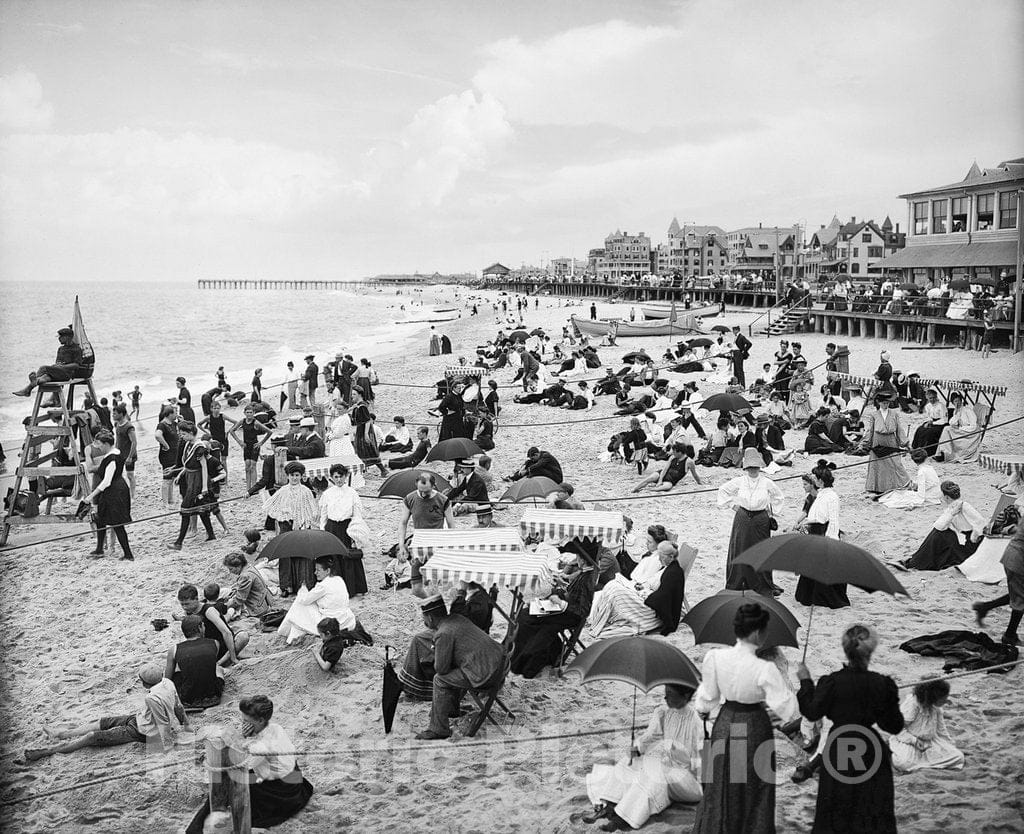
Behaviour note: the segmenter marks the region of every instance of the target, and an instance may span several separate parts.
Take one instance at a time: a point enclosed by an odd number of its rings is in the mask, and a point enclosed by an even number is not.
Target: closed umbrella
[[[524,478],[513,483],[501,497],[501,501],[511,501],[515,503],[538,498],[543,499],[552,493],[557,491],[559,485],[549,478],[542,476]]]
[[[387,478],[381,486],[378,494],[379,498],[390,497],[403,498],[416,489],[416,482],[422,473],[426,473],[434,476],[436,489],[444,493],[452,488],[449,481],[440,475],[428,469],[422,468],[399,470]]]
[[[269,560],[284,558],[298,558],[312,560],[325,556],[344,556],[348,554],[348,548],[332,533],[321,530],[305,529],[281,533],[269,541],[260,552],[260,557]]]
[[[579,674],[582,683],[609,680],[625,682],[634,685],[633,711],[630,750],[634,747],[636,715],[636,694],[641,688],[646,694],[657,686],[669,684],[695,689],[700,685],[700,674],[696,666],[681,650],[661,639],[640,636],[615,638],[598,641],[581,652],[566,669],[565,674]]]
[[[795,617],[784,605],[773,598],[744,590],[724,590],[697,603],[681,620],[692,629],[696,644],[711,643],[733,645],[735,638],[733,626],[737,609],[745,604],[755,602],[769,611],[769,618],[764,637],[764,645],[769,646],[788,646],[795,647],[799,645],[796,634],[800,624]]]
[[[722,394],[715,394],[705,399],[700,407],[709,411],[718,411],[739,412],[752,410],[752,405],[743,397],[737,394],[720,393]]]
[[[393,646],[385,645],[385,660],[383,668],[382,693],[382,699],[381,704],[383,721],[386,734],[391,732],[398,702],[402,691],[402,686],[390,658],[390,651],[395,650]]]
[[[442,441],[432,447],[426,458],[426,462],[459,460],[477,455],[483,454],[483,450],[469,438],[457,437]]]

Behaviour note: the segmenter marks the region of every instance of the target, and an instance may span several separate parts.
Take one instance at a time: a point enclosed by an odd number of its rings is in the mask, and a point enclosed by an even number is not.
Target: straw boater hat
[[[315,428],[316,424],[314,417],[303,417],[299,423],[299,427],[306,428]]]
[[[755,448],[747,448],[744,453],[742,461],[742,469],[753,468],[762,469],[764,465],[764,461],[760,452]]]

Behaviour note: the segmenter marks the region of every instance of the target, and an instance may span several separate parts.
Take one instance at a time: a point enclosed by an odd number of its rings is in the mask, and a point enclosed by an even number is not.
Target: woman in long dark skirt
[[[734,618],[735,647],[708,651],[703,663],[701,683],[694,700],[697,711],[706,714],[722,704],[711,733],[710,754],[704,764],[704,796],[698,808],[692,834],[775,834],[775,752],[772,725],[765,704],[786,724],[799,715],[797,700],[775,664],[756,656],[769,620],[769,611],[756,603],[748,603],[738,609]]]
[[[943,509],[926,538],[912,556],[899,563],[906,568],[918,570],[941,570],[961,564],[978,549],[987,520],[971,505],[962,500],[959,486],[953,481],[945,481],[940,485]]]
[[[321,528],[337,537],[342,543],[346,552],[336,557],[334,573],[345,581],[346,587],[350,596],[367,594],[368,589],[364,568],[360,551],[356,550],[348,531],[349,526],[354,518],[361,518],[361,503],[358,493],[348,485],[348,469],[340,464],[333,464],[329,470],[331,485],[321,495],[319,499]]]
[[[243,716],[241,730],[249,756],[249,790],[252,828],[269,828],[280,824],[293,817],[305,807],[314,791],[313,787],[303,776],[297,763],[294,746],[286,732],[279,724],[271,722],[274,706],[268,696],[258,695],[241,699],[239,709]],[[185,834],[202,834],[204,822],[211,812],[208,799],[199,810],[187,828]]]
[[[810,475],[815,481],[814,497],[806,511],[806,517],[799,528],[808,534],[840,539],[839,515],[840,499],[834,488],[834,473],[825,460],[820,460]],[[836,609],[850,606],[846,583],[826,584],[801,576],[795,592],[795,599],[802,604]]]
[[[114,435],[109,431],[104,429],[97,432],[94,441],[102,458],[96,473],[96,485],[85,499],[96,504],[97,538],[96,549],[89,554],[94,558],[102,558],[107,528],[111,526],[122,551],[121,560],[134,560],[124,523],[131,522],[131,500],[130,489],[124,477],[124,463],[118,450],[114,448]]]
[[[437,409],[442,414],[442,420],[439,432],[439,441],[459,437],[468,437],[465,422],[465,405],[461,395],[464,387],[462,383],[456,383],[453,387],[451,392],[443,397]]]
[[[825,742],[812,834],[857,834],[869,831],[875,834],[895,834],[894,792],[890,748],[874,726],[890,734],[900,733],[904,726],[896,684],[891,678],[868,670],[870,660],[877,643],[877,633],[863,625],[854,625],[844,633],[841,643],[848,662],[842,670],[822,677],[814,684],[805,664],[800,663],[797,668],[800,685],[798,696],[801,714],[813,722],[828,717],[833,725]]]
[[[773,515],[777,513],[783,501],[781,490],[773,481],[760,472],[764,464],[761,454],[755,448],[748,448],[744,453],[742,462],[745,474],[732,479],[721,486],[718,491],[717,502],[720,508],[731,508],[735,512],[730,538],[727,562],[727,588],[732,590],[749,589],[762,594],[773,594],[776,589],[772,581],[771,572],[758,573],[748,566],[734,564],[735,558],[753,545],[770,537],[772,526],[771,522]]]
[[[351,418],[354,427],[353,440],[353,448],[367,470],[374,465],[378,468],[382,476],[386,475],[387,471],[381,460],[377,432],[373,415],[365,404],[360,404],[353,410]]]

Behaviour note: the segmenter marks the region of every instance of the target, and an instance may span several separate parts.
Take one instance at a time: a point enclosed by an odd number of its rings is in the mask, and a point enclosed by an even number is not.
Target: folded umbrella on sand
[[[269,541],[260,552],[260,557],[270,560],[282,558],[298,558],[312,560],[325,556],[348,555],[348,549],[337,536],[327,531],[311,529],[304,529],[279,534]]]
[[[559,485],[549,478],[542,476],[524,478],[513,483],[499,499],[503,501],[510,501],[517,503],[532,499],[544,499],[552,493],[557,491]]]
[[[700,683],[700,674],[695,664],[680,650],[663,639],[639,636],[614,638],[598,641],[581,652],[565,670],[565,674],[579,675],[582,683],[610,680],[628,683],[634,686],[633,711],[630,751],[634,746],[636,715],[636,692],[641,688],[646,694],[659,685],[671,684],[696,690]]]
[[[442,441],[432,447],[426,458],[426,462],[459,460],[483,454],[483,450],[478,445],[468,438],[457,437]]]
[[[395,650],[391,645],[385,645],[385,660],[383,668],[382,693],[382,716],[386,735],[391,732],[398,702],[402,691],[402,686],[390,659],[390,651]]]
[[[737,609],[745,604],[756,602],[769,612],[769,621],[764,634],[764,645],[798,647],[797,632],[800,625],[793,614],[781,603],[773,598],[745,590],[724,590],[697,603],[681,620],[693,630],[696,644],[712,643],[730,645],[735,642],[734,621]]]
[[[713,395],[704,400],[700,407],[709,411],[718,411],[739,412],[752,410],[752,405],[743,397],[737,394],[732,394],[722,393]]]
[[[390,496],[404,499],[408,494],[416,489],[416,483],[422,473],[426,473],[434,476],[436,489],[441,492],[448,492],[451,488],[451,484],[447,479],[429,469],[421,468],[401,470],[389,476],[381,486],[378,494],[381,498]]]

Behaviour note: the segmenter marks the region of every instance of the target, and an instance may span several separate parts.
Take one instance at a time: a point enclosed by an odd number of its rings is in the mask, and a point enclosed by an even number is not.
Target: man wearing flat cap
[[[416,738],[422,740],[444,739],[450,737],[450,716],[455,713],[465,691],[485,689],[492,685],[502,673],[504,656],[501,646],[463,615],[448,612],[441,596],[437,595],[428,598],[420,604],[425,625],[434,632],[434,671],[432,701],[428,729],[417,734]]]
[[[80,372],[83,355],[81,347],[74,341],[72,328],[64,327],[57,331],[60,345],[57,351],[56,358],[53,365],[39,367],[36,372],[29,374],[29,384],[24,388],[13,392],[15,396],[28,397],[36,386],[52,382],[61,382],[71,380]]]
[[[294,436],[291,444],[287,446],[287,456],[289,460],[320,458],[325,456],[325,445],[323,439],[316,433],[316,423],[314,417],[304,417],[300,420],[297,432]]]
[[[307,364],[302,376],[305,386],[305,392],[300,394],[300,407],[304,408],[310,405],[314,405],[316,401],[316,390],[318,386],[319,368],[315,362],[315,356],[311,354],[304,357]]]

